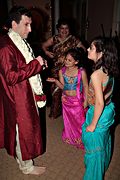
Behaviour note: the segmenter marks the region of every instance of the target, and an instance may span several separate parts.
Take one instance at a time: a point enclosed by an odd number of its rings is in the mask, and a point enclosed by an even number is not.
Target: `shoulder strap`
[[[78,69],[78,78],[77,87],[76,92],[77,90],[77,96],[79,100],[80,98],[80,86],[81,74],[82,69],[80,69],[82,68]]]
[[[64,74],[66,70],[66,69],[65,65],[62,69],[62,73]]]

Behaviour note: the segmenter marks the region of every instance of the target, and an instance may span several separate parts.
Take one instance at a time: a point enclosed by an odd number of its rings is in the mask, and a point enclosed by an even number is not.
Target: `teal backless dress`
[[[114,105],[111,100],[111,94],[106,100],[104,109],[98,121],[96,128],[94,132],[86,132],[86,127],[91,124],[92,118],[93,120],[94,110],[94,103],[90,103],[88,111],[86,115],[86,120],[82,127],[82,140],[85,148],[85,152],[84,161],[86,170],[85,171],[83,179],[86,180],[103,180],[104,178],[105,171],[106,171],[109,165],[111,156],[111,141],[110,128],[111,126],[114,122],[114,117],[115,113],[114,109]],[[109,80],[102,86],[106,86],[104,91],[104,95],[108,93],[113,90],[114,83],[114,79],[113,78],[109,78]],[[91,86],[90,84],[89,88]],[[90,97],[93,98],[93,97],[95,96]]]

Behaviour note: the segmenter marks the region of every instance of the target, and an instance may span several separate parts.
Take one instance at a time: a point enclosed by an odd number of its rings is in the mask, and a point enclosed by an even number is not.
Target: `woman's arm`
[[[102,87],[102,72],[98,72],[100,71],[99,70],[95,71],[92,75],[91,78],[93,85],[95,93],[95,107],[94,112],[93,119],[91,123],[86,129],[86,131],[88,131],[93,132],[95,129],[99,119],[102,113],[104,106],[103,90]]]
[[[58,80],[54,78],[47,78],[48,83],[49,82],[53,82],[61,89],[65,88],[64,87],[64,81],[62,73],[62,70],[59,70],[59,80]]]
[[[87,51],[85,46],[83,45],[81,41],[78,40],[78,41],[77,47],[80,48],[84,48],[82,49],[86,52]]]
[[[52,37],[50,38],[42,44],[42,48],[47,56],[51,58],[55,57],[54,56],[52,52],[47,49],[53,45],[53,37]]]
[[[87,102],[88,88],[88,81],[86,72],[83,68],[82,73],[82,79],[84,91],[84,107],[85,109],[88,105]]]

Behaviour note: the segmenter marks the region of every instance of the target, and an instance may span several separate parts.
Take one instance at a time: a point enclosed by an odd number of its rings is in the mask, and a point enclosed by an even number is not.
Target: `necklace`
[[[26,65],[27,64],[35,58],[34,54],[32,49],[25,39],[22,39],[20,35],[11,29],[10,29],[8,33],[8,35],[20,51],[24,57],[26,61]],[[37,74],[37,75],[30,77],[29,80],[30,84],[34,94],[37,95],[41,95],[39,96],[43,95],[42,85],[42,81],[40,75],[41,74]],[[42,100],[44,101],[37,101],[38,108],[39,106],[40,108],[44,106],[46,103],[46,101]]]

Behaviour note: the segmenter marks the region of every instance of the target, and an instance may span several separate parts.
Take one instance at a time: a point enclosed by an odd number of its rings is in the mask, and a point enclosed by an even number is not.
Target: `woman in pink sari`
[[[67,143],[75,146],[79,148],[83,148],[83,145],[81,140],[82,130],[82,124],[84,123],[85,119],[85,115],[87,104],[87,103],[88,82],[86,72],[82,67],[83,52],[82,49],[78,48],[74,48],[67,51],[65,61],[65,65],[59,72],[59,82],[57,79],[53,78],[48,78],[48,81],[53,82],[55,82],[57,86],[63,90],[62,97],[62,108],[63,114],[64,128],[62,133],[62,137],[63,141]]]

